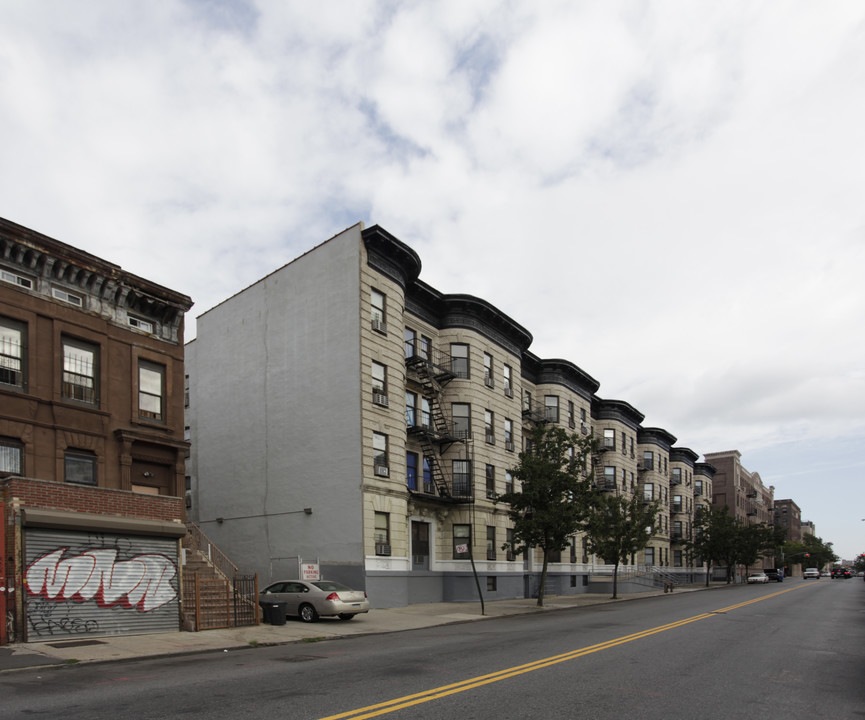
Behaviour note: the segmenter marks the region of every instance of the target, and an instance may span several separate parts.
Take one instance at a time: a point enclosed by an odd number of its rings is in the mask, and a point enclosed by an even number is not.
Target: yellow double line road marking
[[[500,681],[634,641],[734,610],[804,587],[813,587],[813,585],[793,587],[689,618],[562,654],[521,665],[410,695],[338,714],[325,717],[319,720],[339,720],[344,719],[363,720],[399,710]]]

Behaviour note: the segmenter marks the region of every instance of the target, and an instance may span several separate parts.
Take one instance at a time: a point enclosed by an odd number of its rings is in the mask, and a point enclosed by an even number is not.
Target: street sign
[[[316,563],[306,563],[301,565],[301,579],[309,581],[316,581],[320,579],[319,565]]]

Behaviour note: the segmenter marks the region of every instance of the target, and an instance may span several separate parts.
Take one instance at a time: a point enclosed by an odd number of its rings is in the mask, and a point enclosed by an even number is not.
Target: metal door
[[[52,640],[61,637],[87,637],[172,631],[179,631],[178,543],[175,539],[35,528],[25,531],[25,613],[27,620],[26,641]]]

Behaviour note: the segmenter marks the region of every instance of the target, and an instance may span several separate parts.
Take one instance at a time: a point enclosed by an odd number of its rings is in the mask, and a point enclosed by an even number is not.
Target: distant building
[[[774,507],[774,525],[784,527],[786,531],[786,537],[788,542],[801,542],[803,538],[803,526],[801,518],[801,511],[798,505],[791,499],[781,499],[775,500]]]
[[[705,461],[716,468],[713,485],[713,506],[720,508],[726,507],[732,516],[746,524],[772,524],[774,520],[774,486],[764,486],[758,472],[748,471],[741,463],[741,453],[736,450],[704,454]]]
[[[184,485],[185,475],[183,336],[184,314],[192,305],[190,298],[128,273],[116,265],[0,218],[0,521],[0,574],[7,578],[0,593],[0,618],[12,618],[0,624],[0,642],[179,629],[178,538],[185,533]]]

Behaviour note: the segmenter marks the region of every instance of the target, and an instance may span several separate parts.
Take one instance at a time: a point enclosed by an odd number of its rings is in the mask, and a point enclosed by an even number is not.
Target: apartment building
[[[522,597],[537,593],[541,556],[517,557],[501,549],[511,535],[506,510],[493,499],[515,485],[509,470],[517,464],[526,425],[541,421],[600,438],[603,450],[590,470],[600,490],[661,499],[664,510],[648,549],[632,563],[639,566],[690,564],[680,543],[688,537],[695,507],[711,498],[713,467],[687,448],[674,448],[676,438],[661,428],[642,428],[643,414],[625,402],[598,398],[599,383],[569,360],[540,358],[530,352],[531,333],[485,300],[466,294],[444,294],[420,280],[421,260],[413,250],[379,226],[349,228],[198,317],[197,338],[188,344],[191,516],[238,565],[258,572],[262,582],[293,577],[310,565],[327,577],[366,589],[375,607],[477,599],[473,567],[488,598]],[[570,550],[551,558],[547,591],[560,594],[587,591],[599,561],[588,554],[582,537],[573,537]]]
[[[746,524],[774,524],[775,518],[774,486],[765,486],[757,472],[750,472],[741,464],[741,453],[736,450],[703,454],[705,461],[715,467],[713,503],[716,507],[727,507],[731,515]]]
[[[803,527],[807,527],[807,523],[803,523],[801,516],[801,510],[795,501],[791,499],[779,499],[774,501],[773,523],[784,528],[786,533],[786,538],[788,542],[801,542],[803,538]]]
[[[0,643],[179,629],[178,540],[185,532],[184,488],[186,443],[183,428],[183,314],[192,306],[191,298],[129,273],[118,266],[12,222],[0,219],[0,526],[0,616]]]

